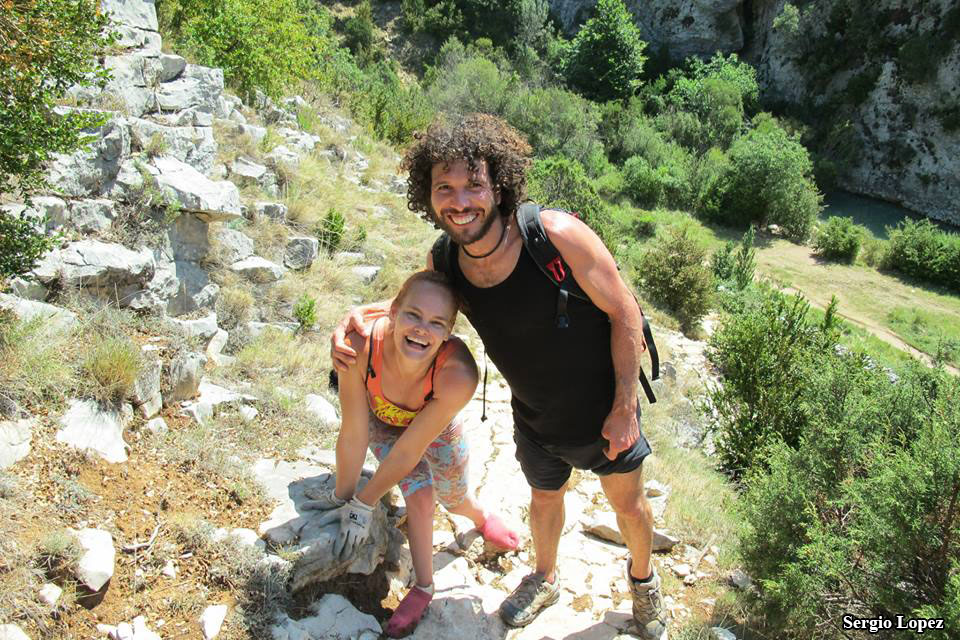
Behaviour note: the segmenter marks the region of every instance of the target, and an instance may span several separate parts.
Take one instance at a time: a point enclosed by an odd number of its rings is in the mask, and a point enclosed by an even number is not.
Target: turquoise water
[[[825,207],[821,214],[821,220],[831,216],[839,216],[852,217],[855,223],[863,225],[879,238],[889,238],[884,227],[889,226],[893,227],[906,218],[919,219],[923,216],[891,203],[842,191],[827,193],[824,200]],[[941,229],[956,233],[960,231],[957,227],[934,221]]]

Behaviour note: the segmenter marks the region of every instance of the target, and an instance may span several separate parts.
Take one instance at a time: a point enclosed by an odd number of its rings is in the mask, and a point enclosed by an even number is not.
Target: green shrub
[[[960,485],[960,386],[955,378],[919,365],[901,373],[897,384],[891,384],[884,372],[855,356],[840,357],[831,353],[802,387],[790,404],[815,407],[794,447],[781,442],[768,448],[768,472],[751,474],[739,504],[748,525],[740,547],[746,570],[763,586],[759,593],[772,636],[794,638],[850,638],[841,628],[844,614],[871,617],[900,613],[906,617],[933,615],[945,618],[945,629],[925,633],[940,640],[958,636],[960,623],[956,614],[960,519],[956,508]],[[913,631],[891,630],[886,636],[897,640],[916,637]]]
[[[739,290],[743,290],[753,283],[756,263],[755,262],[755,249],[753,245],[755,237],[754,229],[751,227],[744,233],[739,246],[733,257],[733,263],[732,278]]]
[[[630,227],[633,238],[651,238],[655,236],[657,231],[657,223],[655,218],[649,215],[642,214],[632,218]]]
[[[640,288],[653,302],[663,305],[676,315],[684,331],[694,330],[709,310],[714,286],[713,278],[709,268],[704,265],[706,250],[691,237],[687,226],[672,227],[662,236],[653,241],[651,248],[641,256],[637,269]]]
[[[643,54],[646,44],[640,37],[640,33],[622,0],[598,0],[594,14],[579,30],[571,43],[564,71],[569,84],[589,99],[599,101],[630,98],[640,84],[640,78],[646,58]]]
[[[344,39],[343,43],[362,64],[374,62],[383,55],[377,46],[377,41],[370,0],[364,0],[356,6],[355,14],[347,19],[343,26]]]
[[[703,197],[708,206],[703,212],[720,222],[740,226],[751,224],[767,225],[771,223],[779,225],[791,239],[800,243],[807,238],[821,207],[821,197],[812,179],[812,165],[807,151],[795,138],[790,136],[770,116],[755,118],[755,128],[732,144],[729,154],[729,165],[721,178],[715,181]]]
[[[302,294],[293,307],[293,314],[299,323],[302,329],[310,329],[317,323],[316,303],[316,299],[305,294]]]
[[[600,117],[596,105],[572,92],[557,88],[545,88],[520,93],[515,103],[506,115],[511,124],[524,133],[537,155],[547,156],[561,153],[583,163],[592,149],[599,146],[597,127]]]
[[[869,233],[865,233],[863,239],[861,249],[858,255],[861,261],[868,266],[878,269],[885,269],[889,268],[888,261],[889,241],[876,237]]]
[[[816,231],[814,243],[815,252],[828,259],[851,263],[855,261],[860,249],[865,230],[860,226],[855,224],[851,217],[830,216]]]
[[[347,100],[351,112],[358,121],[366,126],[377,137],[395,144],[408,143],[414,131],[426,128],[433,115],[431,104],[418,84],[414,82],[404,83],[393,68],[385,62],[380,62],[366,69],[356,82]]]
[[[691,198],[690,183],[690,157],[678,146],[672,145],[668,156],[662,158],[660,163],[655,165],[642,156],[634,156],[627,160],[623,168],[625,191],[634,201],[639,206],[650,208],[662,206],[673,208],[686,208],[690,203]]]
[[[0,212],[0,281],[8,277],[19,275],[31,270],[39,259],[56,245],[58,239],[54,236],[47,236],[39,222],[26,217],[15,216],[4,212]]]
[[[109,337],[111,338],[97,338],[87,351],[82,362],[82,368],[92,381],[91,393],[102,402],[120,402],[130,393],[139,374],[141,365],[141,355],[139,349],[127,338]]]
[[[733,277],[735,264],[735,255],[736,243],[728,241],[714,252],[711,256],[711,270],[716,280],[721,282],[729,280]]]
[[[429,102],[437,111],[455,114],[462,114],[475,112],[486,113],[503,117],[515,112],[515,104],[518,97],[518,79],[510,74],[503,73],[494,62],[482,57],[469,57],[459,60],[454,56],[445,65],[434,70],[431,77],[427,94]]]
[[[906,274],[936,284],[941,284],[960,291],[960,236],[939,230],[929,219],[916,220],[906,219],[895,228],[889,230],[889,247],[886,257],[886,265]]]
[[[332,256],[340,247],[344,237],[346,222],[345,216],[334,208],[330,208],[325,216],[315,231],[319,241],[320,247]]]
[[[582,165],[575,160],[564,156],[558,155],[537,159],[533,162],[527,175],[529,197],[543,206],[562,209],[578,213],[583,221],[591,227],[609,248],[616,239],[612,221],[606,205],[597,194]]]
[[[763,466],[767,447],[780,441],[796,446],[811,411],[816,409],[798,402],[802,389],[816,372],[817,357],[825,350],[828,338],[809,319],[809,303],[799,296],[789,298],[772,289],[761,287],[743,296],[741,308],[731,315],[709,339],[708,356],[721,372],[723,385],[712,390],[709,400],[717,415],[713,425],[716,436],[716,448],[722,467],[738,477],[757,465]]]

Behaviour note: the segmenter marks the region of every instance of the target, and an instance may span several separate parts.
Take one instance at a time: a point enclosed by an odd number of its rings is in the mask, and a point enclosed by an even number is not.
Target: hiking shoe
[[[633,599],[633,617],[639,629],[640,636],[646,640],[667,640],[667,621],[661,594],[661,582],[654,566],[652,577],[648,582],[638,582],[632,578],[630,571],[632,560],[627,563],[626,579]]]
[[[335,487],[327,483],[317,486],[313,486],[309,487],[304,490],[304,496],[309,500],[301,505],[301,509],[325,511],[338,508],[346,504],[346,501],[335,496]]]
[[[401,601],[384,629],[385,635],[391,638],[402,638],[412,633],[423,616],[434,594],[427,592],[415,585]]]
[[[542,610],[558,601],[560,596],[558,579],[552,584],[546,581],[543,575],[538,573],[532,573],[523,578],[520,584],[500,606],[499,613],[502,619],[510,627],[523,627],[532,622]]]

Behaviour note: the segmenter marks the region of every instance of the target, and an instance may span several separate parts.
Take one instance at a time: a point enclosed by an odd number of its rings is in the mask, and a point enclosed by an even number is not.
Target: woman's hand
[[[345,371],[356,362],[357,352],[347,341],[346,337],[350,332],[355,332],[365,340],[369,334],[369,323],[371,319],[382,316],[387,315],[392,301],[388,300],[354,308],[349,311],[336,326],[331,336],[331,360],[335,368],[340,372]]]
[[[317,525],[322,526],[339,521],[339,531],[333,547],[333,554],[335,558],[345,559],[351,557],[369,536],[375,506],[367,505],[355,497],[344,505],[323,515],[316,521]]]

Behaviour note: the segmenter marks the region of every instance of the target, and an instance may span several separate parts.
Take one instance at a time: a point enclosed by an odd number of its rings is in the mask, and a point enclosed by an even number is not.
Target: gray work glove
[[[311,487],[305,490],[304,495],[308,500],[302,503],[300,508],[304,510],[314,510],[325,511],[338,508],[344,506],[347,501],[343,499],[339,498],[335,495],[335,487],[325,484],[318,487]]]
[[[318,519],[317,524],[321,526],[335,522],[339,522],[340,528],[334,544],[333,555],[341,559],[352,556],[369,536],[374,506],[368,506],[355,497],[343,506],[326,513]]]

